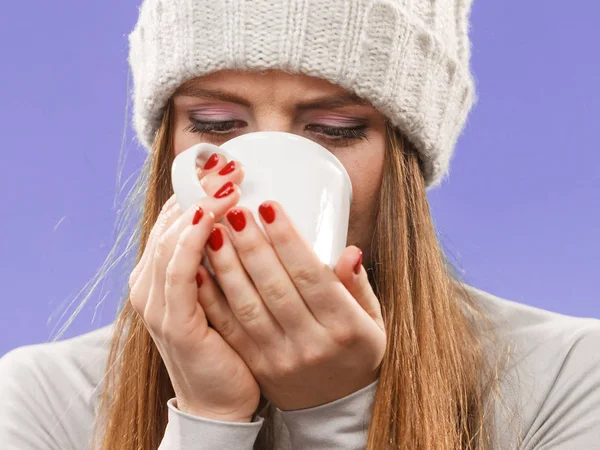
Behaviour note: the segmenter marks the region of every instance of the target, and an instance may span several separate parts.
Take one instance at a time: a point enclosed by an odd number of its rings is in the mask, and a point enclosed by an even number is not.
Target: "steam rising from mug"
[[[272,200],[279,202],[290,217],[294,225],[323,262],[333,268],[346,245],[350,207],[352,199],[352,188],[350,178],[340,161],[326,149],[314,141],[294,134],[282,132],[255,132],[241,135],[228,141],[220,146],[204,143],[197,144],[177,155],[172,166],[172,182],[175,195],[182,211],[186,210],[206,195],[197,176],[196,159],[200,157],[206,159],[213,153],[223,154],[227,159],[240,161],[244,165],[245,177],[240,187],[241,195],[238,205],[248,208],[252,213],[257,223],[262,227],[258,212],[259,205],[265,201]]]

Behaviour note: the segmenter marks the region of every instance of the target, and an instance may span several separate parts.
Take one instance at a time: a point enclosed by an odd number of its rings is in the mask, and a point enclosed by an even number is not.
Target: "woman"
[[[482,449],[486,448],[593,449],[600,443],[600,359],[596,347],[600,333],[599,321],[568,317],[500,299],[461,282],[446,263],[437,241],[425,190],[439,184],[447,172],[452,150],[472,104],[475,88],[469,71],[468,0],[437,2],[388,0],[356,1],[225,2],[145,0],[130,39],[130,62],[134,78],[135,123],[140,139],[151,150],[141,178],[146,194],[140,226],[141,243],[125,304],[115,325],[68,341],[18,349],[0,362],[0,440],[3,449],[272,449]],[[198,174],[209,197],[183,212],[173,199],[169,175],[174,156],[198,142],[222,143],[245,132],[275,130],[305,135],[329,149],[347,167],[354,189],[347,247],[334,270],[322,266],[299,237],[282,207],[267,198],[259,210],[266,237],[248,210],[236,206],[244,167],[217,154],[202,162]],[[213,278],[199,262],[206,254],[216,272]]]

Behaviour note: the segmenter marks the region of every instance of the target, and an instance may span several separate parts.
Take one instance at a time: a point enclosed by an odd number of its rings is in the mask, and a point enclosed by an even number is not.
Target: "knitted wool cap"
[[[140,8],[139,20],[129,37],[130,49],[129,61],[133,74],[134,124],[140,141],[150,149],[167,101],[180,85],[189,79],[223,69],[257,70],[280,69],[326,79],[368,100],[410,139],[423,159],[423,173],[427,187],[437,186],[448,172],[453,149],[475,98],[473,77],[470,72],[470,47],[468,32],[471,0],[144,0]]]

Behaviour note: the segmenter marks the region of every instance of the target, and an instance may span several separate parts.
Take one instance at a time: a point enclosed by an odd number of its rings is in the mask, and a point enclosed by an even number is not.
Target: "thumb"
[[[334,272],[344,286],[363,309],[376,323],[380,329],[385,330],[380,304],[378,299],[374,293],[368,279],[367,273],[362,264],[362,259],[363,255],[361,250],[355,246],[348,246],[342,253],[335,267]]]

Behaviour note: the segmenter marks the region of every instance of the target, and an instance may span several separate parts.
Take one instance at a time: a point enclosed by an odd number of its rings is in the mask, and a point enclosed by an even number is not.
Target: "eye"
[[[310,131],[318,137],[335,145],[338,143],[347,143],[350,141],[368,138],[367,135],[368,124],[363,124],[353,127],[333,127],[316,124],[306,125],[305,130]],[[190,124],[183,130],[199,134],[224,135],[228,134],[246,125],[244,121],[239,120],[217,121],[200,121],[190,117]],[[236,125],[239,125],[236,129]]]
[[[345,141],[363,139],[367,137],[367,131],[369,125],[363,124],[353,127],[331,127],[323,125],[311,124],[306,127],[307,130],[318,130],[316,134],[320,134],[330,141]]]
[[[239,120],[217,121],[199,121],[194,119],[190,119],[191,123],[183,130],[199,134],[201,135],[205,133],[214,134],[226,134],[230,132],[234,126],[238,123],[247,124],[244,122]]]

